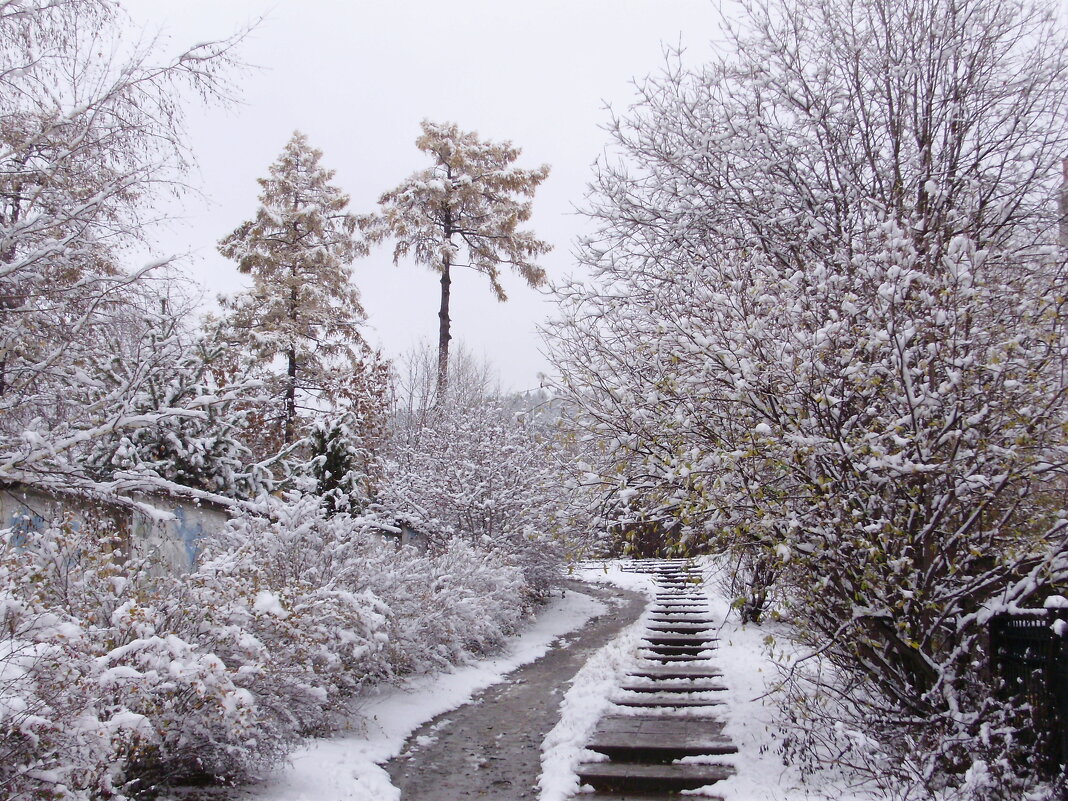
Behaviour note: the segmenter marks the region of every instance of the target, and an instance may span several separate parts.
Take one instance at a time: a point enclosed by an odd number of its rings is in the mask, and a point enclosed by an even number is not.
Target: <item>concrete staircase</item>
[[[721,676],[712,663],[717,643],[700,573],[683,560],[644,560],[629,563],[623,570],[653,574],[658,589],[639,653],[640,659],[611,700],[617,709],[602,718],[586,747],[607,759],[578,765],[579,780],[597,791],[574,796],[575,801],[661,801],[672,798],[688,801],[723,801],[717,795],[676,795],[682,791],[706,787],[727,778],[735,772],[727,757],[738,750],[722,732],[723,724],[715,712],[726,689],[719,680]]]

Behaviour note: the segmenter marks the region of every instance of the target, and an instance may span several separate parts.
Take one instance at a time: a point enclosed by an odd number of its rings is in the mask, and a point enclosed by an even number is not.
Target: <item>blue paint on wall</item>
[[[184,507],[179,506],[172,510],[176,520],[176,532],[184,546],[190,565],[195,565],[199,554],[199,542],[205,533],[202,521],[188,519]]]

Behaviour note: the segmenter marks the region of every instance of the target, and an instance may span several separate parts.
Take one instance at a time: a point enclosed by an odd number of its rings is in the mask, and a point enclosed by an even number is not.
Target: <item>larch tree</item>
[[[321,151],[310,147],[304,134],[295,132],[266,178],[261,179],[260,206],[255,215],[221,241],[218,251],[238,264],[239,271],[253,278],[251,289],[225,301],[228,322],[236,341],[266,368],[279,356],[284,360],[283,375],[270,379],[281,401],[280,430],[282,445],[292,445],[298,437],[301,404],[326,403],[359,367],[367,348],[359,329],[365,317],[358,290],[352,282],[351,261],[367,251],[356,233],[357,217],[347,211],[349,197],[330,182],[335,172],[320,166]]]
[[[522,152],[510,143],[480,140],[475,132],[463,132],[453,123],[442,124],[424,120],[416,146],[431,157],[433,165],[412,175],[397,187],[380,196],[381,211],[360,221],[368,240],[374,244],[389,238],[395,239],[394,264],[409,256],[440,275],[441,290],[437,374],[437,396],[442,400],[447,392],[450,332],[450,297],[453,267],[467,267],[486,276],[499,302],[508,299],[500,280],[500,268],[507,267],[520,275],[532,288],[543,285],[547,276],[533,259],[550,251],[550,245],[518,227],[531,218],[533,191],[549,175],[548,165],[529,170],[512,166]]]

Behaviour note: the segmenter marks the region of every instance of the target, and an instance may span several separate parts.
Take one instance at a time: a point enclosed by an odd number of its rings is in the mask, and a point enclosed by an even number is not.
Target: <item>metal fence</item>
[[[1057,774],[1068,761],[1068,638],[1053,631],[1057,620],[1068,619],[1068,609],[1050,610],[1029,610],[1024,614],[1002,615],[995,617],[990,623],[990,642],[995,678],[1000,681],[1004,693],[1018,704],[1026,704],[1030,709],[1036,745],[1042,750],[1040,756],[1048,773]]]

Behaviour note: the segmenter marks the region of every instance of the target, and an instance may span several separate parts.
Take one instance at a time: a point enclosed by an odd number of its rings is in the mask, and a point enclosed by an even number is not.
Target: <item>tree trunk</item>
[[[295,438],[297,373],[298,369],[296,347],[291,339],[286,353],[288,362],[286,391],[284,403],[284,429],[283,433],[284,445],[289,446]],[[297,280],[298,272],[296,264],[289,265],[290,275],[292,279],[289,295],[288,319],[290,326],[290,337],[298,328],[298,305],[299,293]],[[298,199],[295,194],[293,201],[294,210],[299,209]]]
[[[441,281],[441,300],[439,312],[439,337],[436,396],[435,405],[443,403],[446,397],[448,386],[448,374],[449,342],[451,338],[449,309],[451,285],[450,266],[450,258],[446,255],[443,259]]]
[[[284,445],[289,445],[294,441],[295,429],[296,407],[295,403],[297,366],[296,353],[294,348],[290,348],[287,354],[288,363],[286,392],[284,403]]]

